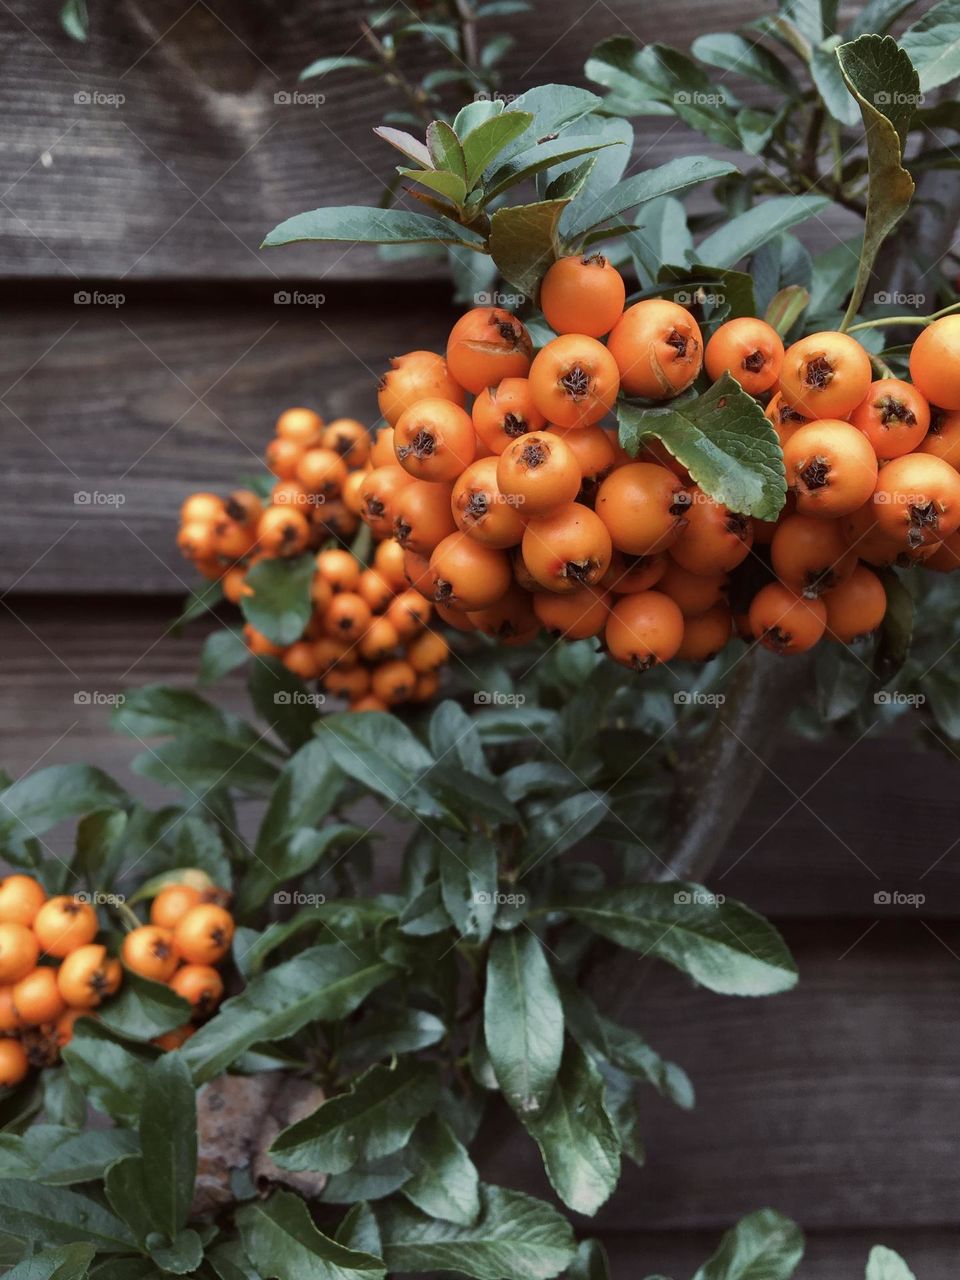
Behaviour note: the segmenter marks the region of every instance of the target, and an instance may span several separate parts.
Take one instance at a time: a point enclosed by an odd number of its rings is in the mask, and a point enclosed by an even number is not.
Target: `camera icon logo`
[[[275,692],[273,700],[275,705],[290,705],[292,701],[292,697],[290,691],[280,691],[276,693]]]
[[[892,100],[890,92],[881,90],[875,94],[874,99],[876,105],[889,105]]]
[[[78,291],[74,293],[74,305],[91,305],[92,301],[92,295],[87,291]]]
[[[289,905],[292,897],[288,891],[279,891],[273,895],[273,900],[276,905]]]
[[[674,703],[677,705],[688,705],[692,700],[689,691],[681,690],[674,693]]]
[[[490,705],[492,701],[491,693],[485,690],[479,690],[474,695],[474,701],[475,705]]]
[[[292,297],[290,293],[282,290],[274,293],[274,305],[290,305],[292,301]]]
[[[80,90],[75,93],[73,100],[76,105],[90,105],[92,101],[92,94],[88,91]]]
[[[278,105],[290,105],[292,101],[292,96],[290,92],[281,90],[274,94],[274,102]]]
[[[80,691],[75,692],[73,700],[75,705],[90,705],[92,700],[89,691]]]
[[[686,890],[679,890],[674,895],[674,902],[678,905],[690,905],[692,902],[692,896],[690,892]]]
[[[74,505],[82,506],[91,505],[92,501],[92,494],[88,491],[76,491],[73,496]]]

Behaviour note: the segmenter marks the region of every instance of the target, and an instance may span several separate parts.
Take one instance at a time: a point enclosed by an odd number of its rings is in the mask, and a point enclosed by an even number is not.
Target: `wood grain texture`
[[[130,0],[92,8],[92,33],[86,46],[67,40],[56,23],[57,6],[13,0],[2,44],[5,75],[0,91],[0,191],[0,276],[147,278],[270,278],[274,272],[312,279],[381,277],[385,271],[374,250],[306,247],[262,252],[258,247],[266,232],[286,217],[322,205],[378,202],[392,173],[393,154],[371,131],[398,103],[375,76],[344,74],[303,86],[326,97],[321,107],[277,103],[274,95],[293,90],[303,67],[318,55],[360,51],[359,8],[348,0],[284,3],[272,0],[239,6],[224,0]],[[662,39],[682,48],[705,29],[752,20],[763,8],[750,0],[735,0],[717,14],[694,0],[638,6],[625,0],[587,6],[567,0],[495,23],[518,38],[503,65],[503,91],[512,95],[542,81],[584,83],[583,64],[598,39],[628,33],[644,43]],[[720,152],[674,119],[638,119],[633,167],[652,168],[678,154]],[[813,247],[828,246],[854,224],[847,214],[812,221],[803,233]],[[388,269],[391,277],[414,279],[444,274],[441,267],[409,264]],[[734,79],[737,91],[751,100],[750,83]],[[707,194],[696,196],[695,208],[709,207]]]
[[[904,734],[865,740],[851,750],[849,742],[785,742],[772,758],[754,800],[738,824],[710,881],[715,889],[780,919],[869,918],[881,939],[897,917],[913,922],[960,918],[960,846],[955,847],[956,807],[952,796],[956,766],[942,755],[910,750]],[[175,611],[173,601],[58,601],[9,597],[0,604],[0,650],[4,655],[4,677],[0,685],[0,722],[4,727],[0,766],[16,777],[36,765],[85,760],[100,764],[138,794],[156,803],[166,794],[129,774],[129,762],[140,745],[108,730],[109,707],[95,698],[78,705],[77,692],[112,695],[131,687],[158,681],[189,686],[195,678],[202,639],[215,624],[212,618],[192,624],[181,639],[168,630]],[[235,672],[216,687],[211,696],[239,714],[250,714],[241,674]],[[925,895],[919,907],[903,900],[875,903],[876,893]]]
[[[180,293],[158,306],[133,287],[123,306],[51,304],[60,287],[37,290],[36,304],[18,315],[15,332],[0,350],[0,427],[5,443],[5,464],[0,475],[0,523],[5,549],[0,575],[0,590],[182,593],[194,576],[175,548],[177,508],[189,492],[210,486],[226,493],[242,475],[266,470],[261,457],[279,412],[293,404],[308,404],[330,418],[347,415],[371,424],[377,420],[376,382],[392,354],[427,345],[440,350],[455,314],[439,288],[422,293],[419,304],[385,313],[383,298],[369,289],[331,291],[322,305],[273,305],[273,289],[259,285],[253,293],[213,285]],[[91,495],[85,505],[74,496]]]

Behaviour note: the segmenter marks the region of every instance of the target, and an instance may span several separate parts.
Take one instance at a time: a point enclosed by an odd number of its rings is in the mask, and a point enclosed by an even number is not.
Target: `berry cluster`
[[[500,307],[477,307],[459,318],[450,333],[445,356],[419,350],[395,359],[379,386],[379,404],[385,422],[359,488],[360,514],[378,537],[392,537],[403,548],[406,577],[455,629],[481,631],[507,644],[525,643],[542,630],[571,639],[600,636],[611,657],[638,671],[672,658],[707,661],[738,631],[781,654],[801,653],[827,635],[845,644],[878,628],[885,614],[887,593],[874,568],[925,561],[938,570],[956,567],[960,551],[960,377],[960,317],[946,317],[926,327],[912,349],[911,383],[886,377],[874,382],[870,356],[852,336],[837,332],[817,333],[785,348],[775,329],[758,318],[735,319],[719,326],[706,345],[692,312],[673,301],[650,298],[625,309],[623,280],[609,261],[594,255],[561,259],[548,270],[540,293],[545,318],[558,335],[535,354],[524,324]],[[756,521],[711,499],[654,437],[633,460],[603,424],[619,393],[660,404],[689,389],[704,368],[711,381],[728,372],[747,393],[761,400],[782,444],[790,497],[777,522]],[[746,584],[749,596],[736,617],[729,602]]]
[[[0,883],[0,1087],[17,1085],[32,1067],[52,1065],[71,1038],[76,1018],[90,1015],[121,988],[124,968],[168,985],[193,1006],[198,1021],[214,1011],[223,993],[223,982],[213,965],[226,954],[234,931],[230,913],[212,900],[221,896],[220,891],[177,884],[163,888],[152,903],[152,924],[133,929],[124,939],[120,959],[110,955],[106,946],[96,941],[100,926],[95,907],[80,895],[59,895],[48,898],[42,886],[29,875],[11,874]],[[193,1032],[189,1025],[155,1041],[164,1049],[176,1047]]]
[[[367,567],[347,544],[360,527],[361,491],[369,469],[390,458],[383,439],[373,443],[365,427],[351,419],[339,419],[327,425],[310,409],[292,408],[281,415],[265,455],[276,480],[266,504],[249,491],[237,491],[224,500],[211,493],[194,493],[183,503],[178,544],[206,575],[221,580],[225,596],[235,604],[253,592],[246,576],[259,561],[316,552],[316,568],[311,589],[313,611],[301,638],[287,646],[279,647],[249,625],[245,629],[246,644],[255,655],[278,657],[293,673],[306,680],[318,679],[327,694],[347,699],[353,709],[380,710],[408,701],[427,701],[434,696],[449,649],[443,637],[426,629],[433,607],[405,575],[402,548],[392,539],[379,542]]]

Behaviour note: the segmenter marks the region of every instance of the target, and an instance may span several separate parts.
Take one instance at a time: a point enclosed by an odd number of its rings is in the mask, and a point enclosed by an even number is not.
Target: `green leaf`
[[[108,809],[88,814],[78,821],[76,833],[76,856],[74,862],[74,869],[95,883],[102,883],[104,875],[108,874],[113,855],[128,826],[129,816],[124,810]]]
[[[123,1222],[96,1202],[67,1189],[48,1187],[17,1179],[0,1179],[0,1231],[19,1239],[45,1246],[89,1244],[104,1253],[128,1252],[136,1247],[134,1239]]]
[[[93,1105],[116,1119],[129,1120],[138,1116],[147,1071],[151,1058],[143,1051],[118,1044],[103,1027],[90,1019],[82,1018],[75,1023],[73,1037],[62,1053],[72,1081],[84,1089]]]
[[[384,1258],[389,1271],[403,1274],[448,1270],[482,1280],[553,1280],[574,1257],[574,1242],[570,1226],[556,1210],[544,1202],[515,1191],[484,1185],[480,1190],[481,1214],[471,1227],[440,1221],[401,1205],[389,1205],[377,1215],[382,1234]]]
[[[529,874],[535,867],[564,853],[591,832],[609,814],[605,796],[599,792],[583,791],[559,801],[547,800],[528,805],[526,811],[528,834],[520,866],[521,874]]]
[[[438,852],[440,868],[442,902],[462,939],[482,945],[490,937],[497,911],[498,869],[497,848],[492,840],[479,833],[473,832],[463,839],[455,837],[444,842]]]
[[[124,984],[120,993],[105,1003],[98,1012],[100,1023],[122,1038],[137,1041],[148,1041],[189,1022],[192,1011],[190,1005],[166,985],[145,979],[127,969],[124,975]]]
[[[689,262],[693,256],[693,242],[687,222],[686,210],[680,201],[672,197],[665,197],[645,205],[642,224],[636,231],[625,236],[624,241],[633,259],[635,269],[641,282],[652,285],[658,281],[665,264]]]
[[[71,38],[80,42],[87,41],[89,27],[86,0],[67,0],[60,11],[60,22],[63,29]]]
[[[569,224],[564,223],[564,236],[571,241],[603,223],[640,205],[687,189],[701,182],[713,180],[737,171],[735,166],[727,162],[701,156],[686,156],[675,158],[658,167],[629,177],[591,200],[579,203],[572,212]]]
[[[779,933],[767,921],[736,901],[719,899],[701,886],[677,882],[642,885],[585,895],[576,903],[564,908],[574,919],[619,945],[661,958],[691,976],[696,982],[721,995],[768,995],[791,989],[797,982],[797,968]]]
[[[300,638],[312,614],[311,586],[315,571],[315,557],[310,553],[291,559],[278,558],[261,560],[249,570],[244,583],[254,594],[245,594],[241,599],[241,609],[245,620],[274,644],[287,646]]]
[[[878,1245],[871,1250],[866,1269],[866,1280],[916,1280],[913,1272],[908,1266],[901,1256],[891,1249]]]
[[[210,810],[213,803],[207,793],[219,790],[222,794],[234,788],[249,795],[265,795],[275,783],[278,773],[276,766],[265,756],[248,747],[218,743],[198,737],[183,736],[148,749],[136,757],[131,766],[135,773],[165,786],[183,791]]]
[[[150,1257],[165,1273],[194,1276],[203,1259],[203,1244],[198,1233],[188,1228],[178,1233],[169,1244],[154,1244],[148,1241],[148,1249]]]
[[[488,120],[498,115],[504,110],[505,104],[502,99],[478,98],[473,101],[468,102],[457,114],[452,123],[454,131],[460,139],[464,138],[472,131]]]
[[[900,35],[898,42],[919,74],[919,87],[925,94],[955,79],[960,73],[960,3],[956,0],[941,0],[930,8],[912,25]]]
[[[181,1052],[197,1083],[214,1078],[256,1042],[284,1040],[311,1021],[339,1021],[354,1011],[371,991],[395,975],[394,967],[381,960],[370,943],[351,947],[338,944],[317,946],[251,980],[242,993],[225,1001],[217,1015],[189,1040]]]
[[[761,43],[750,40],[738,34],[727,32],[705,34],[692,41],[691,51],[696,58],[714,67],[756,80],[791,97],[796,97],[798,87],[795,75],[780,59]]]
[[[103,1177],[106,1168],[117,1160],[140,1151],[137,1136],[130,1130],[117,1127],[112,1129],[93,1129],[77,1133],[62,1134],[53,1148],[39,1162],[30,1177],[51,1186],[64,1186],[97,1180]],[[42,1126],[33,1126],[34,1130]]]
[[[264,1280],[382,1280],[386,1269],[379,1258],[347,1248],[318,1231],[303,1200],[291,1192],[277,1191],[267,1200],[247,1204],[236,1213],[236,1220],[246,1254]]]
[[[785,337],[797,322],[810,302],[810,292],[801,285],[789,285],[776,293],[767,307],[764,318],[768,324],[775,328],[781,337]]]
[[[420,817],[451,818],[449,810],[435,799],[422,783],[423,776],[435,763],[431,754],[398,718],[389,714],[375,712],[361,715],[346,712],[327,715],[318,726],[319,741],[323,743],[338,768],[366,788]]]
[[[314,724],[320,713],[323,697],[313,693],[303,681],[291,672],[278,659],[268,658],[254,663],[249,674],[248,687],[252,703],[258,714],[291,751],[296,751],[311,740]]]
[[[527,131],[506,148],[506,155],[510,156],[528,148],[536,141],[565,131],[568,126],[590,115],[602,104],[597,95],[587,90],[570,85],[548,84],[534,87],[513,100],[509,108],[511,112],[528,112],[534,117]]]
[[[857,105],[849,93],[841,71],[836,52],[838,41],[835,37],[823,44],[813,49],[810,64],[811,76],[827,110],[834,120],[848,128],[855,127],[860,117]]]
[[[619,408],[620,442],[634,456],[645,437],[656,436],[688,470],[694,480],[708,495],[732,509],[767,521],[777,518],[786,497],[785,471],[779,442],[761,407],[725,373],[701,397],[678,401],[662,409],[644,410],[624,401]]]
[[[506,206],[495,211],[491,219],[490,254],[504,278],[526,297],[536,299],[543,275],[561,253],[557,232],[561,216],[571,201],[565,198],[518,206]]]
[[[379,1159],[403,1148],[420,1119],[434,1108],[438,1096],[439,1076],[435,1064],[404,1057],[392,1068],[381,1065],[373,1066],[354,1081],[349,1092],[329,1098],[313,1113],[281,1132],[269,1151],[279,1166],[299,1171],[318,1170],[334,1174],[345,1172],[358,1161]]]
[[[538,1144],[551,1185],[564,1203],[578,1213],[593,1215],[615,1190],[620,1175],[620,1142],[604,1106],[604,1082],[598,1070],[578,1046],[568,1042],[558,1076],[544,1108],[537,1114],[522,1117],[526,1128]]]
[[[695,250],[698,260],[711,266],[731,267],[790,228],[815,216],[830,205],[828,197],[809,196],[781,196],[773,197],[737,216],[724,222],[722,226],[702,240]]]
[[[403,1184],[403,1195],[430,1217],[469,1226],[475,1222],[480,1212],[479,1177],[466,1149],[440,1117],[434,1114],[424,1118],[417,1127],[404,1153],[404,1158],[413,1176]]]
[[[919,79],[907,55],[891,37],[867,35],[839,47],[837,53],[844,79],[859,105],[866,132],[869,182],[863,246],[856,280],[845,319],[848,324],[858,310],[867,286],[879,248],[906,212],[915,190],[915,183],[901,162],[908,128],[919,98]]]
[[[337,1242],[351,1249],[370,1253],[378,1258],[383,1253],[378,1224],[372,1210],[368,1204],[356,1203],[341,1221],[335,1236]]]
[[[916,0],[871,0],[854,15],[845,33],[848,40],[864,34],[884,34],[893,22],[916,3]]]
[[[228,628],[208,634],[203,646],[197,678],[198,685],[203,687],[214,683],[233,670],[245,664],[250,657],[250,652],[240,630]]]
[[[909,656],[914,630],[915,605],[913,596],[901,577],[895,570],[889,568],[880,572],[887,599],[887,606],[874,656],[873,666],[880,683],[886,683],[900,671]]]
[[[794,1222],[773,1210],[765,1209],[746,1216],[725,1234],[717,1251],[696,1273],[694,1280],[789,1280],[798,1267],[804,1252],[803,1234]]]
[[[450,756],[466,770],[488,781],[492,780],[493,775],[486,760],[481,739],[473,718],[457,702],[447,698],[434,708],[429,725],[429,741],[431,750],[438,763]]]
[[[149,1178],[151,1209],[155,1228],[173,1241],[186,1223],[193,1194],[197,1163],[197,1129],[194,1087],[188,1069],[178,1052],[165,1053],[149,1068],[139,1122],[139,1130],[143,1164]]]
[[[346,1063],[365,1062],[396,1054],[412,1053],[439,1042],[445,1034],[446,1028],[442,1020],[432,1013],[422,1009],[408,1006],[396,1009],[390,1009],[367,1016],[360,1023],[351,1023],[340,1054]]]
[[[532,113],[510,109],[494,116],[473,128],[462,140],[463,154],[466,166],[466,179],[468,188],[473,188],[483,173],[498,155],[512,142],[523,134],[533,121]]]
[[[495,937],[489,955],[484,1006],[484,1030],[488,1052],[501,1090],[513,1109],[525,1117],[542,1110],[553,1087],[561,1061],[563,1045],[563,1011],[556,985],[538,938],[528,930],[520,929]]]
[[[195,692],[163,685],[150,685],[131,690],[110,717],[113,727],[140,739],[151,737],[188,735],[192,739],[203,738],[229,748],[265,752],[271,750],[258,731],[239,717],[225,712]]]
[[[599,1240],[589,1239],[581,1242],[577,1250],[576,1257],[567,1272],[567,1280],[610,1280],[609,1262],[603,1245]]]
[[[463,180],[467,180],[467,169],[463,150],[455,132],[447,122],[442,120],[435,120],[428,125],[426,132],[426,142],[433,166],[437,169],[451,173]],[[468,187],[473,184],[467,181]]]
[[[467,192],[467,186],[463,179],[456,174],[432,169],[414,169],[399,167],[398,171],[401,175],[414,181],[446,199],[458,207],[464,204]]]
[[[391,1195],[405,1184],[410,1175],[401,1153],[395,1153],[376,1161],[361,1161],[346,1173],[329,1177],[323,1189],[322,1200],[337,1204],[353,1204],[360,1200],[375,1201]]]
[[[484,203],[488,203],[507,189],[531,178],[546,169],[570,160],[621,144],[608,140],[600,133],[577,138],[564,136],[539,143],[499,167],[491,175],[485,188]]]
[[[841,308],[855,281],[862,244],[862,240],[858,238],[851,241],[840,243],[813,259],[813,275],[811,287],[810,314],[815,317]]]
[[[342,70],[348,70],[361,71],[366,70],[375,71],[379,69],[377,64],[367,59],[354,56],[336,56],[319,58],[307,66],[300,74],[298,78],[301,82]]]
[[[485,242],[480,235],[445,218],[436,218],[400,209],[381,209],[362,206],[343,206],[313,210],[285,220],[269,233],[261,247],[271,247],[306,241],[347,241],[355,243],[402,244],[423,244],[427,243],[460,244],[469,248],[482,249]]]
[[[94,1245],[78,1242],[51,1249],[44,1249],[21,1262],[4,1273],[5,1280],[81,1280],[88,1275],[89,1267],[97,1253]]]
[[[103,771],[87,765],[72,764],[52,766],[32,772],[0,791],[0,839],[10,839],[41,835],[64,819],[103,809],[121,809],[131,802],[129,796]]]

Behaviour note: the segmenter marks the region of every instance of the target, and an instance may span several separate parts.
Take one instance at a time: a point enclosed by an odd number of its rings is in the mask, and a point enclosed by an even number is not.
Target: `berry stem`
[[[885,317],[861,322],[846,329],[847,334],[870,329],[903,325],[919,327],[924,327],[945,316],[960,310],[960,302],[956,302],[930,315],[920,317],[914,316],[907,316]]]

